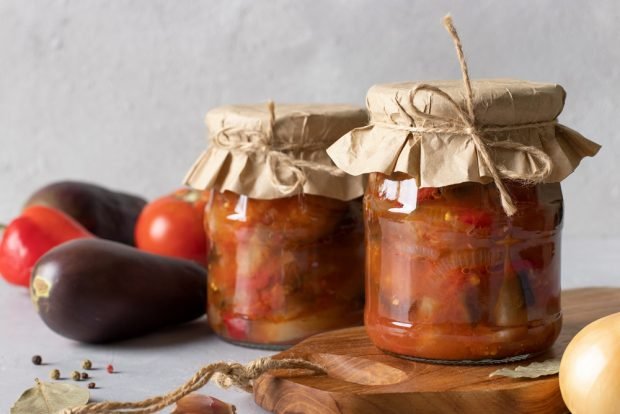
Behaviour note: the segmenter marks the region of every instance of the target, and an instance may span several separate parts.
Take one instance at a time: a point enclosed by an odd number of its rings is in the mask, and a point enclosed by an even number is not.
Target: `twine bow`
[[[175,403],[185,396],[203,387],[212,379],[221,387],[226,389],[235,386],[247,392],[252,392],[254,381],[267,371],[275,369],[304,369],[319,374],[326,373],[323,368],[311,362],[301,359],[274,359],[267,357],[256,360],[244,365],[238,363],[218,362],[203,367],[189,380],[183,385],[167,394],[136,402],[109,402],[93,403],[65,410],[60,414],[89,414],[93,413],[104,414],[147,414],[157,412]]]
[[[419,84],[410,93],[410,99],[414,114],[426,121],[430,121],[434,126],[423,126],[419,127],[394,124],[386,124],[388,128],[405,130],[415,133],[433,133],[464,134],[470,137],[483,164],[490,173],[493,180],[499,191],[503,209],[508,216],[514,215],[517,209],[502,179],[511,179],[529,184],[540,183],[550,175],[552,167],[552,162],[549,156],[538,148],[510,141],[492,141],[484,137],[486,132],[496,132],[543,127],[557,124],[556,120],[543,122],[504,126],[481,126],[477,125],[474,109],[473,94],[467,64],[463,53],[461,41],[454,27],[450,16],[446,16],[443,22],[454,42],[463,78],[463,82],[466,93],[466,110],[462,109],[448,94],[439,88],[428,84]],[[525,174],[518,174],[501,165],[497,165],[490,154],[490,148],[502,148],[525,153],[533,161],[532,172]],[[419,110],[414,104],[415,95],[423,91],[428,91],[446,100],[454,110],[456,117],[446,117],[429,114]],[[415,121],[395,99],[399,109],[409,120],[412,126]]]
[[[306,160],[299,159],[287,153],[289,151],[306,151],[313,152],[325,150],[325,143],[307,143],[305,139],[300,143],[294,143],[274,145],[275,113],[275,106],[272,100],[267,103],[270,115],[270,123],[268,133],[256,130],[251,130],[234,127],[225,127],[216,132],[211,138],[211,143],[214,147],[234,152],[240,152],[248,154],[265,154],[266,162],[269,167],[271,184],[284,195],[289,195],[301,191],[307,180],[305,169],[326,172],[334,176],[344,176],[344,172],[337,167]],[[305,138],[307,118],[305,117],[301,135]],[[288,172],[290,177],[284,178],[284,174]]]

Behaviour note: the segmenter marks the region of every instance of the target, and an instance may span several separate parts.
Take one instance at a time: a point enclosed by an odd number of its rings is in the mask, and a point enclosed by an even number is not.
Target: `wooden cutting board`
[[[555,414],[567,412],[560,393],[557,375],[536,379],[514,379],[499,377],[488,378],[499,366],[460,366],[438,365],[409,361],[385,354],[372,345],[362,326],[316,335],[277,355],[276,358],[303,358],[326,367],[327,375],[316,375],[300,370],[271,371],[258,379],[254,388],[255,401],[266,410],[279,414],[290,413],[319,414],[428,414],[432,413],[485,414]],[[501,366],[513,367],[561,356],[568,343],[581,328],[598,318],[620,311],[620,289],[606,288],[588,288],[563,292],[564,325],[559,339],[550,351],[534,359]]]

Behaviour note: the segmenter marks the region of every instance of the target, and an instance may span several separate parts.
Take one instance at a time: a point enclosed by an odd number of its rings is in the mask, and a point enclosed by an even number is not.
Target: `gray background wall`
[[[566,233],[574,237],[593,238],[616,236],[620,228],[619,141],[620,75],[620,3],[615,0],[599,1],[475,1],[235,0],[219,1],[109,0],[0,0],[0,222],[16,214],[28,193],[51,180],[70,178],[88,180],[153,197],[175,188],[204,145],[203,114],[211,107],[226,103],[262,101],[331,101],[363,104],[366,90],[374,83],[403,80],[454,78],[460,76],[452,45],[440,22],[442,16],[451,11],[464,43],[473,77],[513,77],[561,83],[568,91],[568,100],[561,121],[605,146],[597,158],[587,160],[564,184],[567,207]]]

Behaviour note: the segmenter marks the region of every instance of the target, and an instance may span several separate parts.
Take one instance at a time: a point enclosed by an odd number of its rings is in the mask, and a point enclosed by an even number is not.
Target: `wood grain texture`
[[[497,365],[475,366],[436,365],[409,361],[385,354],[373,346],[361,326],[316,335],[277,355],[276,358],[303,358],[320,364],[326,368],[327,375],[313,375],[306,371],[296,370],[273,371],[260,377],[254,387],[255,401],[266,410],[279,414],[398,414],[405,413],[424,414],[449,413],[522,414],[555,414],[567,412],[560,394],[557,375],[536,379],[514,379],[499,377],[489,378],[489,374],[497,369]],[[560,357],[569,342],[582,327],[599,318],[620,311],[620,289],[608,288],[588,288],[562,292],[564,323],[560,338],[549,352],[528,361],[503,365],[509,367]]]

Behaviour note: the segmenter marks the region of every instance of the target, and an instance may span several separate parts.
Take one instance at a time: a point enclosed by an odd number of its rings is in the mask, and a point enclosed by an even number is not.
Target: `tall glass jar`
[[[402,173],[389,176],[376,173],[371,176],[365,199],[367,264],[367,298],[365,322],[369,336],[380,349],[409,358],[462,363],[520,359],[547,350],[559,335],[561,324],[560,295],[560,240],[563,211],[563,202],[559,183],[526,186],[512,182],[505,182],[519,211],[511,217],[504,214],[496,184],[464,183],[436,188],[417,188],[416,180]]]
[[[464,79],[456,81],[406,82],[371,86],[366,96],[370,125],[352,130],[328,148],[327,152],[337,166],[351,175],[370,174],[364,202],[366,227],[366,295],[365,324],[371,340],[381,349],[402,357],[447,363],[493,363],[529,357],[550,348],[561,328],[560,291],[560,259],[563,204],[560,182],[573,172],[583,158],[595,155],[601,147],[557,121],[567,96],[562,86],[511,79],[470,80],[459,49]]]
[[[311,335],[333,329],[363,324],[364,302],[364,228],[362,199],[365,176],[353,177],[336,168],[326,152],[327,147],[349,130],[365,125],[369,117],[364,109],[348,105],[314,104],[269,104],[223,106],[210,110],[206,117],[209,145],[188,173],[186,181],[191,187],[210,192],[204,223],[210,247],[208,262],[208,323],[221,338],[237,344],[270,349],[287,347]]]
[[[237,194],[212,190],[211,200],[207,206],[205,224],[211,246],[209,257],[208,318],[214,331],[223,338],[236,343],[274,348],[290,345],[312,334],[361,323],[364,300],[364,229],[361,199],[346,202],[319,196],[301,195],[273,200],[260,200]]]

